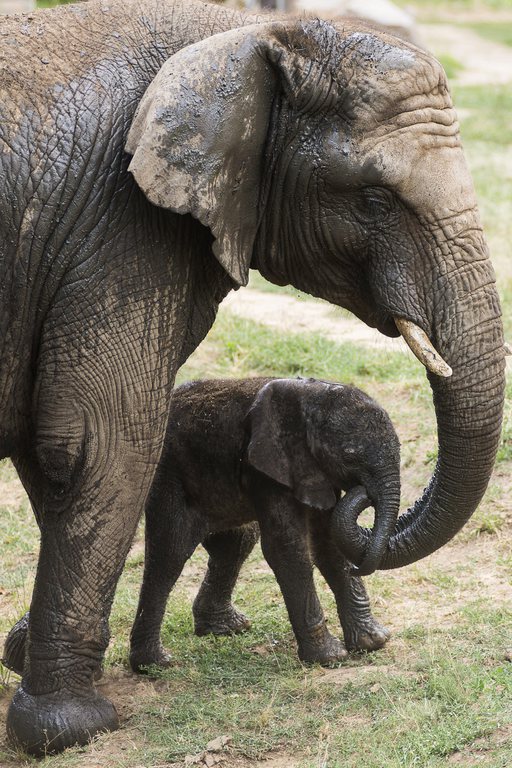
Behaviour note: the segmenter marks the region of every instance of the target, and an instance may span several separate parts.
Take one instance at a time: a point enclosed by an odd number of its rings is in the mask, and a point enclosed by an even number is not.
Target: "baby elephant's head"
[[[380,558],[395,527],[400,501],[400,445],[389,416],[375,401],[356,388],[312,379],[275,379],[264,385],[258,393],[249,415],[250,433],[248,460],[253,467],[289,489],[300,503],[321,510],[333,509],[342,492],[361,485],[375,510],[375,521],[369,542],[365,542],[365,554],[357,559],[362,573],[370,573],[378,567]],[[343,553],[353,559],[354,542],[344,542],[343,527],[335,539]],[[360,530],[352,525],[347,530]]]

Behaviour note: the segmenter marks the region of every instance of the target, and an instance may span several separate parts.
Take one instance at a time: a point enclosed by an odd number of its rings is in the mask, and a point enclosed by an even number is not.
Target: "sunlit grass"
[[[430,21],[442,19],[448,15],[452,16],[456,14],[464,15],[465,17],[473,11],[481,12],[504,11],[511,11],[510,0],[394,0],[396,4],[403,7],[407,10],[412,10],[416,17],[421,21]]]
[[[59,5],[63,5],[71,3],[75,3],[80,0],[36,0],[36,8],[43,8],[54,7]]]
[[[447,76],[448,80],[451,80],[461,73],[464,69],[464,65],[457,59],[450,54],[449,53],[437,55],[437,59],[439,60],[443,67]]]
[[[476,32],[482,37],[491,41],[512,47],[512,23],[494,22],[480,22],[464,25]],[[508,10],[512,10],[512,4],[509,3]]]
[[[369,381],[398,381],[417,382],[420,389],[428,390],[423,369],[412,356],[406,353],[362,348],[350,343],[336,343],[319,334],[277,333],[266,326],[234,316],[227,312],[220,314],[209,336],[216,350],[216,357],[213,361],[216,375],[239,376],[253,375],[274,376],[295,376],[323,378],[362,386]],[[187,364],[180,374],[180,380],[187,377],[190,369]]]

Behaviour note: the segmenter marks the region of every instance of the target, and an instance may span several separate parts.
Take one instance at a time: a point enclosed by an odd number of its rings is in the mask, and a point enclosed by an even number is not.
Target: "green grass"
[[[234,753],[257,759],[273,750],[289,750],[304,768],[318,765],[319,754],[327,750],[330,766],[357,766],[362,763],[377,768],[444,765],[447,757],[492,734],[512,717],[512,678],[502,654],[508,639],[510,613],[473,603],[463,612],[456,626],[429,632],[422,627],[403,631],[397,638],[398,646],[361,659],[354,659],[327,683],[324,671],[303,668],[295,658],[294,644],[280,596],[273,581],[256,582],[246,574],[239,590],[239,605],[249,611],[254,623],[251,632],[238,638],[195,638],[192,633],[189,597],[175,595],[164,626],[163,638],[173,649],[175,664],[169,671],[154,671],[160,692],[129,724],[144,735],[144,748],[148,761],[177,761],[203,750],[205,743],[221,734],[231,734]],[[512,755],[508,747],[496,753],[499,760]],[[121,764],[141,764],[139,754]],[[128,632],[128,625],[116,624],[117,633]],[[121,588],[114,611],[118,613],[124,584]],[[446,580],[440,580],[439,590],[446,590]],[[331,625],[335,627],[336,617],[330,612]],[[345,680],[343,669],[352,672]]]
[[[488,40],[508,46],[512,46],[512,23],[479,22],[465,25],[467,27],[475,31],[482,37]],[[509,10],[512,10],[512,5],[509,4]]]
[[[371,381],[382,382],[412,382],[426,392],[428,388],[423,370],[412,355],[360,348],[350,343],[337,343],[317,334],[307,334],[277,333],[265,326],[236,317],[228,313],[221,313],[208,338],[216,350],[216,358],[213,362],[215,375],[227,377],[252,375],[273,376],[311,376],[348,383],[363,387]],[[183,380],[190,376],[197,377],[187,364],[180,372],[179,381]]]
[[[453,85],[452,89],[455,106],[468,112],[462,121],[462,134],[465,142],[477,142],[501,147],[509,145],[512,131],[512,94],[510,86],[506,85],[464,86]]]
[[[54,7],[60,5],[78,2],[80,0],[36,0],[36,8],[43,8]]]
[[[442,54],[437,56],[445,71],[448,80],[451,80],[457,77],[464,69],[464,65],[458,60],[450,54]]]
[[[397,5],[414,10],[418,12],[423,12],[431,10],[456,11],[495,10],[511,10],[510,0],[394,0]]]

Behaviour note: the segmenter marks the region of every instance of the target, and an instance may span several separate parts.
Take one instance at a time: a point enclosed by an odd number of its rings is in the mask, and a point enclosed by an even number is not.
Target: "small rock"
[[[232,742],[232,737],[229,735],[222,735],[207,743],[206,748],[207,752],[220,752],[228,745]]]
[[[206,755],[205,751],[194,755],[187,755],[184,762],[185,766],[198,765],[202,764]]]
[[[251,652],[260,656],[266,656],[269,654],[269,650],[267,646],[263,645],[257,645],[259,646],[255,646],[250,649]]]

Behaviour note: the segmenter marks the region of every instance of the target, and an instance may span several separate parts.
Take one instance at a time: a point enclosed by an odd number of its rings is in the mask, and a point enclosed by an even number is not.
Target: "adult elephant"
[[[9,708],[8,729],[11,738],[33,753],[60,749],[118,724],[115,708],[92,687],[108,641],[108,617],[116,584],[159,460],[175,372],[212,325],[219,302],[231,289],[245,283],[251,266],[278,284],[290,283],[349,310],[387,335],[420,333],[423,362],[428,366],[438,418],[440,453],[434,480],[412,515],[423,523],[396,564],[413,561],[440,546],[456,532],[477,506],[489,479],[499,436],[503,397],[504,352],[498,297],[444,74],[432,57],[381,33],[348,24],[336,27],[324,22],[258,21],[218,6],[192,0],[93,0],[85,4],[4,20],[0,51],[2,93],[0,130],[2,195],[0,212],[1,296],[1,452],[12,457],[30,497],[42,535],[22,682]],[[135,119],[135,109],[154,77]]]

